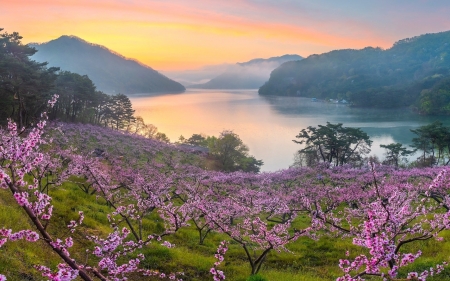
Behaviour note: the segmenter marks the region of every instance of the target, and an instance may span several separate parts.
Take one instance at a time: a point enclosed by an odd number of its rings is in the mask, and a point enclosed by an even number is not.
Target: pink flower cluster
[[[273,173],[251,174],[239,172],[229,173],[202,170],[182,163],[188,163],[192,155],[185,156],[169,145],[119,132],[112,132],[102,128],[69,124],[61,127],[61,133],[55,133],[49,153],[39,150],[39,145],[51,143],[41,137],[46,123],[43,119],[36,127],[21,134],[13,122],[8,122],[8,130],[0,130],[0,187],[11,191],[11,195],[32,221],[36,231],[26,230],[15,232],[6,227],[0,230],[0,247],[7,242],[22,239],[32,242],[42,238],[64,261],[54,272],[43,266],[36,267],[50,280],[73,280],[77,275],[84,280],[126,280],[132,273],[172,280],[181,280],[182,273],[163,273],[156,270],[141,269],[144,258],[140,251],[155,238],[162,245],[170,248],[174,246],[164,238],[189,224],[196,226],[202,244],[208,233],[219,232],[233,240],[250,264],[252,274],[257,274],[270,251],[288,251],[286,246],[303,235],[313,238],[327,234],[333,237],[353,238],[353,244],[363,249],[360,254],[340,260],[339,265],[344,274],[336,280],[360,280],[369,275],[389,280],[403,278],[423,280],[443,271],[444,263],[423,272],[399,273],[399,269],[423,257],[421,252],[404,252],[404,245],[433,238],[440,239],[439,232],[450,228],[449,168],[411,169],[402,170],[384,166],[363,167],[359,169],[321,165],[315,168],[291,169]],[[86,262],[74,261],[68,250],[75,244],[72,237],[52,237],[46,228],[51,222],[53,209],[48,182],[55,186],[69,178],[95,200],[105,202],[113,210],[108,216],[112,231],[105,236],[86,236],[95,247],[87,249]],[[222,241],[215,255],[216,261],[210,271],[215,280],[224,280],[226,275],[218,268],[223,261],[228,245]],[[145,220],[153,213],[159,214],[158,220],[165,229],[160,233],[153,233],[145,227]],[[293,228],[292,223],[299,215],[310,220],[303,230]],[[79,212],[79,219],[70,221],[67,225],[70,233],[74,233],[83,220],[83,212]],[[99,157],[92,154],[99,147],[108,151]],[[56,97],[48,104],[55,105]]]
[[[84,213],[81,211],[79,211],[79,217],[78,221],[71,220],[69,224],[67,226],[69,229],[71,233],[75,232],[77,226],[81,225],[84,219]]]
[[[35,242],[39,240],[39,234],[31,230],[23,230],[13,233],[11,229],[7,229],[3,228],[1,229],[0,230],[0,237],[5,237],[0,239],[0,247],[2,247],[8,240],[11,241],[15,241],[19,240],[24,239],[29,242]]]
[[[48,268],[44,266],[40,265],[41,266],[35,266],[36,269],[42,273],[42,276],[48,278],[49,281],[69,281],[73,280],[78,277],[78,270],[75,270],[71,268],[66,264],[59,264],[58,267],[58,271],[54,272],[53,272]]]
[[[210,273],[213,275],[213,279],[214,281],[218,281],[225,280],[225,276],[223,272],[223,271],[217,269],[217,268],[224,260],[224,256],[228,250],[227,246],[228,242],[226,241],[222,241],[218,247],[215,255],[214,255],[217,260],[214,264],[214,266],[210,269]]]

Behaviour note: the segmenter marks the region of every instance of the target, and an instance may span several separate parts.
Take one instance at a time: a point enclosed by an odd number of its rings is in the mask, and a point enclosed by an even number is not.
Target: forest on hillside
[[[10,118],[17,123],[20,128],[35,124],[40,118],[41,112],[46,108],[48,100],[55,94],[59,95],[58,103],[48,114],[51,120],[57,119],[62,121],[87,123],[113,127],[117,129],[124,129],[134,121],[134,111],[128,97],[122,94],[108,95],[98,90],[92,81],[88,76],[61,70],[57,67],[49,67],[47,63],[43,63],[32,60],[31,57],[37,52],[35,48],[22,44],[20,35],[16,32],[11,33],[3,32],[0,37],[0,109],[0,124],[6,124],[6,119]]]
[[[390,49],[384,50],[380,48],[369,47],[359,50],[337,50],[319,55],[312,55],[300,61],[286,62],[272,72],[269,80],[259,90],[260,95],[277,95],[311,97],[327,100],[329,99],[346,100],[354,106],[365,107],[392,108],[411,106],[424,114],[450,114],[450,90],[448,86],[450,79],[450,31],[433,34],[427,34],[401,40],[395,43]]]

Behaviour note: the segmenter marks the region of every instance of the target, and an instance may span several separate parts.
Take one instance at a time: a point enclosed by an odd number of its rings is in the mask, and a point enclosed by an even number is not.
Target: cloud
[[[229,62],[250,60],[255,57],[268,57],[284,53],[296,53],[304,56],[344,48],[362,48],[366,46],[377,46],[388,48],[397,40],[407,37],[450,29],[450,8],[447,1],[441,0],[356,1],[352,0],[335,1],[331,0],[227,0],[181,0],[161,1],[150,0],[23,0],[3,1],[0,14],[3,26],[8,32],[19,31],[26,42],[40,42],[50,40],[64,34],[76,35],[89,41],[104,45],[128,57],[133,57],[158,68],[191,68],[206,64],[217,64]]]

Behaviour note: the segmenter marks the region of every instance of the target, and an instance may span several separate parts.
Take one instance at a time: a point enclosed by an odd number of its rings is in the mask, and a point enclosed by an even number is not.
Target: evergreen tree
[[[60,69],[53,67],[47,69],[47,63],[39,63],[30,59],[30,56],[36,53],[35,49],[21,43],[22,37],[16,32],[10,33],[5,32],[0,35],[0,104],[4,110],[2,114],[12,118],[17,122],[19,127],[25,126],[35,121],[35,119],[46,105],[46,101],[49,99],[54,80],[56,79],[56,72]]]
[[[306,129],[304,129],[295,137],[303,140],[299,141],[293,140],[295,143],[306,144],[305,148],[300,150],[299,153],[307,155],[310,158],[313,154],[319,161],[332,163],[336,166],[340,166],[349,163],[360,163],[365,155],[370,152],[370,147],[372,142],[367,134],[358,128],[343,127],[342,123],[334,124],[327,122],[327,126],[319,125],[318,128],[310,126]]]
[[[385,148],[386,150],[386,160],[382,162],[385,164],[392,165],[396,167],[398,167],[401,160],[401,157],[405,157],[414,153],[415,153],[416,150],[408,150],[400,143],[390,143],[392,144],[384,145],[380,145],[381,148]]]
[[[135,122],[135,118],[133,115],[136,110],[133,110],[131,102],[127,96],[122,94],[112,95],[109,107],[110,109],[109,115],[111,126],[117,130],[122,129],[126,129],[130,127]]]
[[[412,139],[412,146],[419,150],[423,152],[421,157],[418,159],[421,166],[430,166],[442,164],[443,165],[448,165],[450,162],[450,130],[447,126],[446,128],[441,122],[437,121],[434,123],[420,127],[411,131],[418,136]]]

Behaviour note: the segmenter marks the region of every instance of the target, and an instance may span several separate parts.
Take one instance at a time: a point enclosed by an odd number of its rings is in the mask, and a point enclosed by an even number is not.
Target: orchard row
[[[445,261],[428,270],[406,272],[401,269],[421,258],[421,252],[408,252],[407,245],[413,243],[420,246],[423,240],[434,239],[442,240],[440,233],[450,227],[449,169],[445,167],[405,169],[373,164],[359,168],[345,166],[333,167],[325,163],[312,168],[296,168],[261,174],[238,172],[230,173],[202,170],[199,166],[200,157],[186,149],[143,137],[90,125],[54,124],[46,126],[45,114],[43,120],[30,130],[19,129],[12,121],[0,133],[0,186],[9,191],[30,221],[30,229],[14,229],[13,225],[0,226],[0,246],[20,239],[31,242],[42,241],[62,259],[57,269],[39,263],[34,267],[50,280],[72,280],[79,276],[84,280],[125,280],[130,276],[140,275],[180,281],[184,275],[180,272],[164,273],[139,266],[146,257],[141,253],[149,243],[159,243],[170,248],[172,244],[164,239],[184,227],[196,227],[199,245],[213,232],[221,233],[229,239],[218,246],[215,264],[210,265],[213,280],[224,280],[227,273],[220,270],[229,243],[238,244],[249,265],[249,274],[257,274],[269,253],[273,251],[289,251],[287,245],[304,235],[314,239],[327,235],[330,239],[349,238],[360,248],[359,252],[343,252],[339,266],[343,275],[336,280],[363,280],[368,276],[377,276],[382,280],[423,280],[444,270]],[[107,216],[112,229],[108,235],[86,235],[83,242],[72,237],[83,223],[84,213],[75,209],[78,218],[67,225],[68,235],[55,238],[47,231],[53,217],[52,191],[71,181],[92,196],[92,200],[103,200],[112,210]],[[164,230],[157,234],[145,226],[145,221],[156,214],[164,221]],[[71,250],[76,242],[78,248],[85,246],[84,252],[92,258],[79,259]],[[56,97],[49,102],[51,107],[55,103]],[[8,277],[0,274],[0,281]]]

